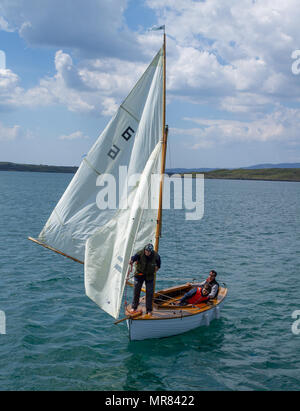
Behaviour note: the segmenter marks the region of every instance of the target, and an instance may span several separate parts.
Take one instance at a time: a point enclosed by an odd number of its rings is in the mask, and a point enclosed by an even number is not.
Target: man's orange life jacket
[[[187,300],[188,304],[199,304],[208,301],[209,297],[208,295],[206,296],[205,297],[202,293],[202,287],[197,287],[197,290],[195,294]]]

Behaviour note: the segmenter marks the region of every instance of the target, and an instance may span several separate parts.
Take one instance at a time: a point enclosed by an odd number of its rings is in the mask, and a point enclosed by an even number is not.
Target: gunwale
[[[194,306],[190,305],[184,306],[177,306],[169,304],[166,306],[160,305],[154,302],[152,316],[147,316],[145,312],[145,295],[140,300],[140,307],[142,311],[140,315],[130,315],[131,304],[127,305],[125,310],[125,314],[129,319],[133,321],[148,320],[166,320],[182,318],[188,317],[200,314],[213,309],[222,303],[227,295],[228,290],[225,284],[220,287],[218,295],[216,299],[212,300],[208,303],[203,303]],[[173,300],[177,300],[187,291],[194,286],[187,284],[180,285],[156,292],[154,296],[154,300],[159,295],[166,295],[169,293],[183,291]]]

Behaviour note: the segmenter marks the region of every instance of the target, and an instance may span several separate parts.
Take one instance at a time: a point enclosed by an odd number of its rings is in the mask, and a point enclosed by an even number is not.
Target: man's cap
[[[150,243],[146,245],[144,249],[147,251],[153,252],[154,250],[154,248],[152,244]]]

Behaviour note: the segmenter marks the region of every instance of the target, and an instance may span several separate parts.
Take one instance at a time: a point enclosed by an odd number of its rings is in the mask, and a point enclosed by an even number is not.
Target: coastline
[[[78,167],[74,166],[61,166],[47,165],[39,164],[41,165],[29,164],[24,164],[9,162],[0,162],[0,171],[15,171],[30,172],[34,172],[67,173],[74,173],[77,171]]]
[[[300,168],[266,168],[262,169],[224,169],[209,171],[199,172],[179,173],[180,177],[186,174],[191,174],[193,178],[196,178],[197,174],[203,174],[205,179],[243,180],[254,181],[277,181],[296,182],[300,182]]]
[[[251,169],[244,169],[241,168],[237,169],[218,169],[210,171],[202,171],[204,172],[188,170],[184,173],[176,173],[176,171],[169,170],[166,174],[170,175],[175,174],[182,176],[188,174],[195,178],[196,178],[197,174],[203,174],[205,179],[216,179],[262,181],[277,181],[296,182],[300,182],[300,168],[273,168]],[[71,173],[75,174],[78,169],[78,166],[61,166],[47,165],[23,164],[8,162],[0,162],[0,171],[29,172],[65,173]]]

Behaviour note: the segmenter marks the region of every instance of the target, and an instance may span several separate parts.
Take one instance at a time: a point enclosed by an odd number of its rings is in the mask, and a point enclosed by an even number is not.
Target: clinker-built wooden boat
[[[162,290],[155,293],[153,304],[153,311],[150,317],[145,314],[145,296],[140,299],[140,306],[142,313],[133,317],[130,313],[131,305],[128,305],[126,309],[126,315],[131,318],[127,319],[127,324],[129,332],[129,338],[132,340],[140,340],[152,338],[158,338],[167,337],[183,333],[202,326],[208,326],[211,321],[220,317],[220,308],[227,294],[227,288],[225,284],[220,285],[218,296],[207,303],[202,303],[198,305],[187,305],[183,306],[177,305],[178,300],[194,286],[189,283]]]

